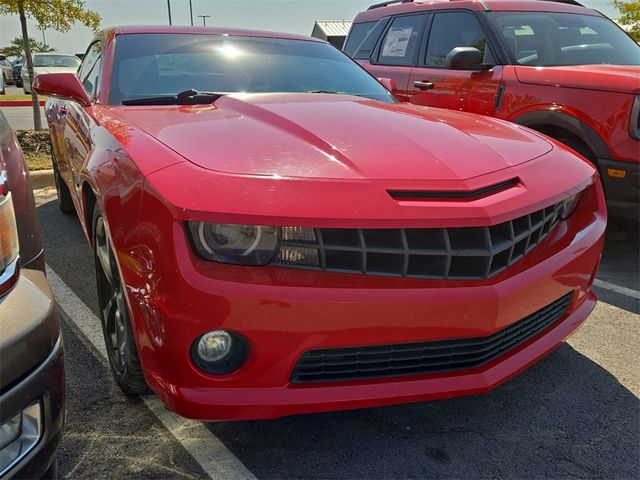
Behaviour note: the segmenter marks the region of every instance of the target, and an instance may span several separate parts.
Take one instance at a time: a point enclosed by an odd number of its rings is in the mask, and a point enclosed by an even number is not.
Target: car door
[[[407,89],[412,70],[418,57],[425,25],[428,17],[427,13],[414,14],[397,16],[389,21],[380,40],[370,56],[368,62],[363,62],[363,66],[376,78],[388,78],[395,81],[394,95],[402,101],[409,101]]]
[[[65,101],[60,107],[59,115],[62,119],[64,162],[58,162],[63,180],[68,184],[70,191],[77,192],[80,185],[80,179],[79,174],[92,148],[91,129],[95,126],[95,122],[82,105],[73,101]],[[98,80],[101,68],[102,50],[102,41],[97,41],[90,46],[78,71],[78,77],[91,98],[95,100],[97,93]]]
[[[489,38],[477,15],[469,11],[458,10],[433,13],[426,36],[427,42],[417,66],[412,71],[407,92],[411,103],[466,111],[488,115],[494,112],[499,87],[502,76],[503,67],[496,64],[494,50],[489,43]],[[491,68],[482,70],[454,70],[446,67],[446,58],[450,51],[457,47],[475,47],[484,54],[484,64],[495,65]]]

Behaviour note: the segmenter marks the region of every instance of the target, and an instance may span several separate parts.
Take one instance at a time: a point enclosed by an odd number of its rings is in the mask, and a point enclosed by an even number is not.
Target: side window
[[[382,41],[380,48],[378,59],[378,63],[385,65],[392,65],[407,66],[414,65],[417,57],[420,46],[420,42],[426,16],[425,14],[415,15],[401,16],[394,18]]]
[[[97,88],[98,78],[100,71],[102,48],[102,42],[95,42],[88,50],[78,71],[78,76],[84,87],[92,98],[95,98],[97,94]]]
[[[369,59],[389,21],[389,17],[385,17],[377,22],[375,26],[370,30],[366,37],[357,48],[355,53],[351,56],[355,59],[367,60]]]
[[[483,53],[484,59],[483,63],[495,63],[487,42],[486,36],[478,20],[473,14],[465,12],[443,12],[435,15],[431,26],[424,65],[432,67],[446,67],[446,58],[452,49],[459,47],[475,47]]]
[[[343,50],[346,54],[352,57],[356,52],[358,48],[363,41],[375,26],[376,22],[366,22],[362,23],[353,24],[350,31],[345,43]]]

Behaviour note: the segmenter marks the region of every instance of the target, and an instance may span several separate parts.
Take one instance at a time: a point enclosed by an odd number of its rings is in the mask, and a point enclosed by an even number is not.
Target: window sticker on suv
[[[382,56],[399,57],[404,57],[406,53],[414,28],[412,27],[392,27],[389,31],[385,39],[382,49]]]

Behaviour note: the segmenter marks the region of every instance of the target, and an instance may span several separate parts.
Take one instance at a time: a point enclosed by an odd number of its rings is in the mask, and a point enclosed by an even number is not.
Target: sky
[[[196,15],[211,15],[206,20],[208,26],[250,28],[296,33],[310,35],[315,20],[352,20],[356,14],[379,0],[192,0],[194,23],[201,25],[203,20]],[[102,18],[102,27],[113,25],[132,24],[168,24],[167,0],[86,0],[86,7],[99,13]],[[84,52],[92,37],[92,31],[80,25],[76,25],[71,31],[64,33],[45,30],[46,42],[61,52],[76,53]],[[20,35],[19,21],[17,16],[0,16],[0,47],[8,44],[10,40]],[[190,25],[189,8],[189,0],[170,0],[173,24]],[[610,0],[582,0],[583,5],[599,10],[612,18],[616,18],[616,11],[610,4]],[[31,37],[42,41],[42,32],[38,30],[35,21],[28,21],[28,27]]]

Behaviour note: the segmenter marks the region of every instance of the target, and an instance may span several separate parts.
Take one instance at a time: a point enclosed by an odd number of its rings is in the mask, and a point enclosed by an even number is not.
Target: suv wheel
[[[142,370],[133,333],[123,285],[112,249],[109,231],[104,217],[96,203],[93,214],[93,245],[99,305],[107,354],[113,377],[122,391],[129,396],[135,396],[145,393],[148,389]]]

